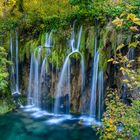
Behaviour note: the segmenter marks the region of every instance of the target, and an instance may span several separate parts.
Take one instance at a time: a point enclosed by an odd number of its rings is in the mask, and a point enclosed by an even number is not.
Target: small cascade
[[[47,72],[47,66],[46,68],[47,62],[47,58],[44,58],[43,62],[42,63],[41,69],[40,80],[40,92],[42,93],[41,89],[42,83],[44,79],[45,75]]]
[[[11,66],[11,77],[10,75],[11,79],[11,89],[12,95],[17,94],[19,95],[20,94],[19,89],[19,72],[18,57],[18,34],[16,31],[15,36],[15,42],[14,40],[11,33],[10,38],[10,52],[11,56],[10,56],[11,58],[10,59],[13,64]]]
[[[11,92],[14,93],[15,91],[15,87],[14,89],[15,83],[15,79],[14,75],[15,71],[14,66],[13,60],[14,62],[13,55],[13,39],[11,34],[10,36],[10,61],[13,63],[10,68],[11,73],[10,76],[10,80],[12,81],[11,84]]]
[[[101,120],[103,114],[104,106],[104,76],[103,71],[100,71],[98,75],[98,119]]]
[[[28,88],[28,106],[32,106],[36,108],[41,108],[42,91],[42,84],[44,81],[44,79],[46,75],[48,70],[47,71],[47,67],[48,61],[47,63],[47,58],[51,52],[52,42],[52,31],[49,35],[48,33],[46,34],[45,47],[46,54],[45,59],[44,57],[42,61],[42,56],[43,48],[44,47],[40,46],[34,50],[34,51],[31,56],[30,69],[29,81]]]
[[[40,94],[39,89],[40,85],[39,87],[40,83],[40,65],[41,61],[40,63],[41,59],[41,48],[39,45],[39,48],[35,50],[34,55],[34,89],[33,102],[35,106],[39,108],[40,106],[41,92]],[[37,52],[37,57],[36,55]]]
[[[64,63],[63,66],[60,76],[59,81],[57,86],[56,97],[54,108],[54,112],[55,114],[59,114],[60,112],[60,108],[59,110],[60,106],[62,109],[63,105],[60,104],[60,97],[65,94],[68,94],[69,97],[67,98],[70,98],[69,93],[70,93],[70,89],[69,85],[70,85],[68,80],[70,79],[69,76],[71,75],[68,74],[69,70],[69,66],[68,68],[69,64],[69,56],[70,56],[69,54],[66,58]],[[65,83],[65,87],[67,87],[66,91],[64,91],[66,93],[61,93],[63,92],[63,88],[62,90],[63,87],[62,87]]]
[[[85,67],[84,58],[81,54],[81,70],[82,80],[81,87],[81,91],[84,92],[85,82]]]
[[[45,45],[47,54],[48,56],[51,52],[51,49],[53,45],[52,42],[52,30],[50,33],[46,33],[46,38]]]
[[[97,96],[97,87],[98,73],[98,69],[99,55],[98,51],[96,49],[96,45],[95,48],[94,61],[93,68],[92,83],[91,95],[90,106],[90,117],[94,117],[95,119],[96,115],[96,105],[97,101],[96,103],[97,99],[96,100]]]
[[[19,93],[19,72],[18,69],[19,71],[18,64],[18,33],[16,31],[16,92]]]
[[[81,87],[83,87],[84,82],[84,60],[82,55],[79,51],[80,47],[80,44],[82,32],[82,25],[80,28],[78,35],[77,46],[76,44],[75,33],[74,31],[75,23],[74,21],[73,30],[71,36],[70,43],[71,49],[71,53],[68,54],[64,62],[61,72],[58,83],[56,91],[56,94],[54,108],[54,112],[55,114],[59,114],[63,113],[60,111],[63,110],[64,106],[62,102],[61,104],[61,97],[66,97],[66,101],[67,100],[65,104],[66,104],[66,106],[65,113],[69,114],[70,110],[70,99],[71,101],[70,96],[71,98],[70,92],[71,94],[70,89],[70,56],[74,54],[75,53],[79,53],[81,57],[81,68],[82,73],[81,75],[83,76],[82,79],[82,83]],[[66,87],[65,88],[65,89],[62,88]]]
[[[39,90],[40,76],[39,77],[40,72],[39,65],[40,67],[41,51],[41,47],[37,47],[39,48],[36,48],[34,52],[31,56],[30,71],[29,79],[28,92],[28,105],[32,105],[39,108],[40,104],[40,94]]]
[[[135,57],[135,48],[134,47],[130,47],[128,51],[127,57],[129,60],[133,60]]]
[[[32,53],[31,57],[30,68],[29,80],[28,89],[28,96],[27,97],[28,105],[33,105],[33,100],[32,96],[33,92],[33,88],[34,74],[34,56]]]
[[[52,46],[52,30],[50,33],[46,33],[46,38],[45,47],[47,48],[51,48]]]
[[[122,99],[123,99],[125,103],[129,104],[127,100],[126,101],[127,97],[127,91],[128,87],[126,83],[123,83],[122,86]],[[134,60],[135,56],[135,48],[134,47],[130,47],[128,50],[127,57],[129,60]],[[125,75],[123,77],[124,81],[126,79],[128,79],[128,77],[129,76]]]
[[[97,31],[96,31],[94,43],[94,54],[93,65],[92,74],[91,95],[90,103],[89,112],[89,117],[96,119],[99,119],[99,121],[102,117],[103,112],[104,100],[104,80],[103,71],[101,70],[99,70],[99,63],[100,55],[97,49],[98,45],[97,40]]]
[[[81,39],[82,31],[82,27],[81,25],[78,36],[77,49],[79,52]]]

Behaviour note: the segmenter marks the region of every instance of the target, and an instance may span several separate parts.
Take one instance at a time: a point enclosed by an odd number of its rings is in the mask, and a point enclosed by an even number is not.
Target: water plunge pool
[[[80,124],[78,119],[72,117],[67,115],[62,117],[60,116],[54,117],[56,116],[47,115],[43,117],[36,118],[30,115],[29,113],[18,110],[20,111],[8,113],[2,116],[0,116],[0,140],[97,140],[99,139],[97,135],[96,137],[96,132],[93,130],[91,126],[85,125]],[[56,122],[56,123],[53,122],[57,121]]]

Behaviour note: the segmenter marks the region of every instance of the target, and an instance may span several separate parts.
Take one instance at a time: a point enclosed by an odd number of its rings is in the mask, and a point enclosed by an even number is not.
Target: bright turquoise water
[[[14,113],[9,113],[0,117],[0,140],[98,140],[98,138],[96,135],[96,133],[91,127],[80,125],[77,120],[65,121],[63,123],[59,124],[50,124],[45,123],[48,118],[36,119],[31,118],[29,114],[20,112],[12,112]]]

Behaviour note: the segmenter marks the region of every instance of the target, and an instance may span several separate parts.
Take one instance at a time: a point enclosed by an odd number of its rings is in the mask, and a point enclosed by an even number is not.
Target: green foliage
[[[7,59],[7,54],[8,56],[6,49],[3,48],[5,47],[0,46],[0,99],[1,97],[0,104],[0,115],[9,111],[13,108],[13,105],[11,101],[10,103],[11,99],[9,99],[9,96],[11,96],[7,93],[9,92],[8,89],[8,76],[9,76],[7,68],[8,65],[12,65],[11,62],[10,63]]]
[[[6,102],[5,101],[1,101],[0,104],[0,115],[5,113],[9,112],[9,109]]]
[[[103,123],[104,127],[98,129],[100,133],[101,139],[106,140],[131,140],[138,136],[140,132],[140,122],[139,124],[140,118],[140,113],[139,115],[140,109],[140,101],[138,100],[133,100],[131,106],[128,106],[121,101],[119,95],[118,91],[113,89],[109,89],[108,92],[105,103],[106,103],[107,108],[106,109],[106,113],[105,111],[104,116]]]
[[[7,53],[5,49],[1,46],[0,47],[0,92],[5,92],[6,89],[8,84],[8,78],[7,80],[8,74],[7,69],[7,65],[9,62],[7,60]]]
[[[66,36],[64,33],[63,36],[61,32],[59,35],[59,30],[56,36],[54,36],[54,40],[55,44],[53,47],[52,52],[49,56],[49,62],[53,64],[55,67],[60,68],[62,65],[67,54],[66,50],[67,52],[67,47],[65,42],[66,42],[65,38],[66,40]]]
[[[86,9],[87,10],[92,8],[93,6],[93,0],[69,0],[70,4],[75,6],[76,5],[81,9],[79,10],[83,9]]]
[[[106,71],[107,67],[107,63],[108,57],[106,50],[105,52],[104,49],[99,49],[99,55],[100,53],[99,60],[99,69],[104,70],[102,71]]]
[[[109,89],[107,92],[106,100],[105,101],[106,107],[106,111],[104,114],[103,123],[103,127],[99,128],[98,131],[100,134],[100,138],[104,140],[134,140],[136,136],[140,135],[140,102],[139,97],[138,95],[137,99],[129,98],[131,105],[127,105],[121,100],[120,95],[121,94],[119,89]],[[116,44],[119,46],[113,50],[115,50],[115,56],[112,58],[108,60],[108,62],[114,64],[122,75],[122,79],[120,84],[125,84],[127,88],[127,95],[131,93],[131,96],[134,92],[139,94],[137,88],[140,87],[139,69],[137,69],[137,71],[133,69],[133,66],[134,60],[129,60],[126,55],[122,54],[121,50],[127,47],[139,47],[139,42],[138,38],[134,38],[132,44],[130,41],[126,42],[123,41],[125,44],[122,43],[122,41]],[[133,9],[137,9],[138,11],[137,7],[136,7],[129,5],[126,9],[127,13],[125,13],[125,12],[121,14],[120,18],[116,18],[112,23],[118,28],[116,28],[120,33],[123,29],[124,30],[130,33],[135,33],[135,35],[138,35],[139,33],[140,20],[137,16],[137,15],[133,13],[128,13],[136,10],[131,10]]]
[[[10,104],[10,99],[5,100],[7,99],[3,100],[0,100],[0,115],[4,114],[10,111],[14,108],[15,108],[14,104],[11,102]],[[8,100],[9,100],[9,101],[8,102]]]

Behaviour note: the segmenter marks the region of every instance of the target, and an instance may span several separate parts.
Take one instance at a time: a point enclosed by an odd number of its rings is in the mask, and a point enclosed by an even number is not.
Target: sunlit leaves
[[[117,17],[113,22],[112,20],[112,24],[117,26],[120,27],[123,25],[123,19],[121,19]]]
[[[112,58],[110,59],[106,62],[111,62],[115,60]]]
[[[138,32],[140,30],[136,27],[138,26],[130,26],[129,29],[134,32]]]
[[[49,0],[31,0],[33,1],[24,0],[24,4],[25,10],[27,13],[31,13],[34,12],[38,15],[42,17],[43,19],[47,17],[45,16],[50,16],[64,14],[68,14],[68,13],[73,11],[74,8],[72,8],[68,1],[69,0],[60,0],[62,1],[58,0],[51,1]]]
[[[16,0],[8,0],[7,3],[7,5],[12,7],[13,6],[16,4]]]
[[[130,9],[132,9],[139,8],[137,6],[129,5],[125,6]]]
[[[136,41],[131,43],[130,42],[129,47],[135,47],[136,49],[137,45],[138,47],[139,41]]]
[[[128,79],[124,79],[123,82],[124,83],[129,83],[129,80]]]
[[[93,0],[69,0],[70,4],[75,6],[76,4],[78,6],[80,10],[82,9],[87,10],[92,8],[93,4]]]
[[[136,15],[131,13],[130,14],[129,13],[127,17],[128,21],[130,19],[134,24],[135,22],[135,24],[140,26],[140,19],[136,17]]]
[[[120,50],[126,46],[123,44],[122,44],[118,46],[116,50],[116,51]]]
[[[4,91],[8,84],[7,78],[8,76],[7,68],[7,64],[8,62],[6,58],[7,56],[6,50],[2,47],[0,45],[0,91],[3,92],[4,92]]]
[[[101,137],[99,137],[103,140],[125,140],[132,139],[139,134],[140,126],[139,120],[140,118],[140,113],[139,115],[140,109],[140,101],[138,100],[132,101],[132,105],[131,106],[127,106],[126,104],[122,102],[119,96],[119,92],[115,89],[109,89],[107,92],[107,96],[105,101],[106,105],[107,106],[106,111],[104,114],[103,124],[104,126],[100,128],[99,127],[100,131],[99,130]]]

